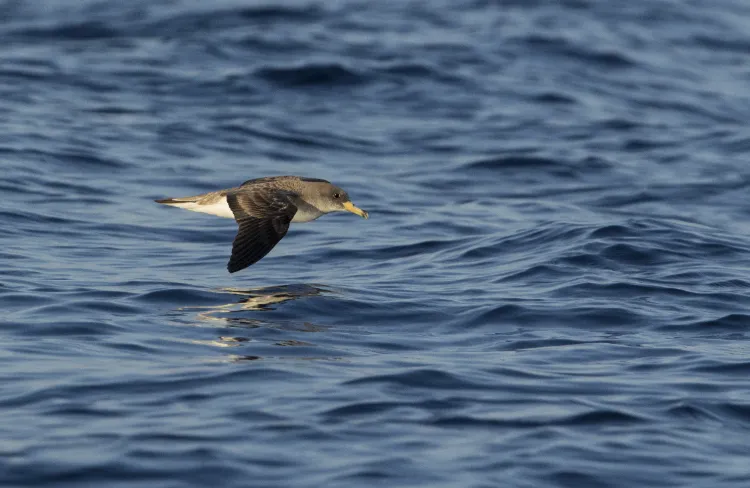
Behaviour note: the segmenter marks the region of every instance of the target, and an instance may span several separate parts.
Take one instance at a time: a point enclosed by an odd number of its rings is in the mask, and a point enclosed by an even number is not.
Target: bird
[[[266,256],[286,234],[291,223],[310,222],[330,212],[351,212],[365,219],[369,219],[369,214],[353,204],[347,192],[327,180],[297,176],[272,176],[248,180],[236,187],[185,197],[158,199],[157,203],[227,218],[234,218],[238,225],[238,231],[234,239],[230,258],[227,265],[228,273],[234,273],[250,266]]]

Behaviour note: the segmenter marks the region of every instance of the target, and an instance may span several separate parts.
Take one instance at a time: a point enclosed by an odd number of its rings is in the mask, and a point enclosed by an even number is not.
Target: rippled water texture
[[[396,487],[749,487],[750,483],[750,165],[750,63],[750,8],[744,0],[512,1],[495,0],[256,2],[153,1],[0,1],[0,484],[4,487]],[[371,219],[339,214],[298,226],[259,264],[231,276],[225,269],[236,227],[233,221],[157,205],[152,199],[197,194],[275,173],[328,178],[345,188]]]

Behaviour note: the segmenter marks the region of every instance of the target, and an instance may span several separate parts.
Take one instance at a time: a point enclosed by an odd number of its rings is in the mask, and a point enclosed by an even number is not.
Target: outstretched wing
[[[286,235],[290,223],[298,208],[291,202],[288,193],[277,189],[256,188],[252,191],[240,191],[229,193],[227,197],[227,201],[239,226],[238,232],[233,243],[232,254],[227,267],[230,274],[241,270],[253,264],[269,253],[274,246]]]

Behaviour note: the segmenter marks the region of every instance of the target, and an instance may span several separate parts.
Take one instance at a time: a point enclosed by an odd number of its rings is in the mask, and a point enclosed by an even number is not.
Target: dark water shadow
[[[195,315],[187,324],[203,329],[232,329],[232,333],[219,335],[213,339],[191,339],[191,343],[219,347],[252,350],[252,354],[230,355],[229,360],[234,361],[258,360],[272,357],[277,358],[341,360],[343,355],[333,349],[300,339],[298,333],[324,332],[331,327],[314,323],[304,319],[309,315],[314,316],[315,312],[306,313],[306,307],[302,306],[300,310],[284,311],[278,309],[283,305],[295,301],[333,294],[331,290],[320,285],[306,284],[285,285],[245,289],[241,288],[221,288],[214,291],[226,295],[232,295],[236,300],[224,304],[182,307],[181,311],[194,311]]]
[[[224,294],[230,294],[240,299],[229,303],[217,305],[183,307],[181,310],[197,310],[196,318],[200,327],[209,324],[216,326],[235,327],[264,327],[273,326],[273,321],[270,315],[262,318],[248,317],[244,312],[271,312],[275,310],[281,305],[287,302],[330,293],[328,289],[317,285],[301,284],[292,284],[267,287],[245,289],[237,288],[221,288],[215,291]],[[301,329],[310,331],[316,327],[304,322]],[[289,321],[279,321],[279,326]],[[292,327],[297,330],[301,327]]]

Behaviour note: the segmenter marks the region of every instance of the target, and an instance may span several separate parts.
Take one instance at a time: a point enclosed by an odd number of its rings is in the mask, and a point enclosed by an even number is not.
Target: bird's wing
[[[227,267],[230,274],[241,270],[253,264],[269,253],[274,246],[286,235],[290,223],[298,208],[290,200],[291,195],[287,192],[275,189],[257,189],[251,192],[238,191],[229,193],[226,198],[238,224],[239,229],[233,243],[232,254]]]

